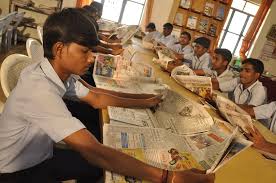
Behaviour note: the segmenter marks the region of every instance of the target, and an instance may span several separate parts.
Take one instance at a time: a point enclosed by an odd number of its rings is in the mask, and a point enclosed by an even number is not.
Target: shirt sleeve
[[[80,77],[81,76],[73,75],[69,77],[69,78],[65,84],[66,89],[66,93],[65,93],[64,97],[67,98],[75,100],[79,100],[77,99],[84,97],[89,93],[89,89],[86,87],[79,81]]]
[[[193,51],[192,47],[190,46],[186,46],[184,50],[183,50],[181,54],[185,55],[188,54],[192,53]]]
[[[41,92],[32,94],[29,98],[25,104],[24,117],[25,115],[26,120],[36,125],[44,131],[53,141],[58,142],[62,140],[68,136],[81,129],[86,127],[76,118],[71,115],[61,97],[58,93],[52,90],[48,89],[48,90],[44,88]]]
[[[203,69],[205,76],[212,77],[212,78],[216,77],[215,71],[208,68],[206,69],[207,68]]]
[[[264,104],[266,100],[267,96],[266,92],[266,88],[265,87],[261,85],[262,86],[259,86],[253,89],[255,90],[252,90],[251,97],[250,101],[249,101],[248,105],[258,106]]]
[[[271,103],[258,106],[253,108],[255,115],[256,119],[266,119],[271,118],[276,111],[276,102],[271,102]]]
[[[229,81],[219,82],[219,89],[224,92],[233,92],[238,84],[239,84],[239,78],[235,78]]]

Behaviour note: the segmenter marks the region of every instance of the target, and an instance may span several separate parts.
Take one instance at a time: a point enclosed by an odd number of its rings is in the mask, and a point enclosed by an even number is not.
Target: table
[[[276,183],[276,161],[268,160],[265,158],[253,148],[249,148],[242,152],[237,156],[235,157],[216,172],[216,183]],[[168,73],[160,70],[160,67],[152,62],[152,58],[156,55],[152,51],[141,48],[141,42],[134,39],[133,46],[138,52],[133,56],[133,61],[141,61],[151,65],[154,69],[154,73],[156,78],[161,78],[165,84],[167,84],[173,90],[185,97],[193,100],[199,103],[200,97],[191,92],[180,85],[173,80]],[[254,122],[256,126],[265,137],[269,140],[276,143],[276,136],[271,133],[268,129],[263,126],[258,122]],[[108,115],[107,110],[102,110],[101,116],[104,123],[109,123]],[[219,117],[218,113],[211,109],[207,109],[211,116]]]

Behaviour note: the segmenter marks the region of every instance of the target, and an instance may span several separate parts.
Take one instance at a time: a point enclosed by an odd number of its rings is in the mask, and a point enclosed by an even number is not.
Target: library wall
[[[270,29],[273,24],[276,24],[275,18],[276,16],[276,1],[274,1],[268,14],[254,42],[252,50],[250,54],[248,55],[251,57],[258,58],[261,54],[262,50],[266,40],[266,36]],[[276,59],[270,59],[268,60],[264,60],[265,70],[269,71],[271,74],[276,75]]]

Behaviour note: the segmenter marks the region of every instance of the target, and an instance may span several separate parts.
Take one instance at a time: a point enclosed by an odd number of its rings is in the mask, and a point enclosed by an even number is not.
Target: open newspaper
[[[121,39],[121,44],[123,45],[127,43],[127,41],[129,41],[135,34],[136,33],[138,32],[140,28],[136,25],[124,25],[120,27],[117,27],[115,31],[110,36],[110,37],[115,36],[119,39]]]
[[[97,22],[99,26],[99,30],[104,31],[114,32],[119,26],[119,24],[114,22],[108,21],[102,19],[98,21]]]
[[[193,168],[212,171],[216,168],[235,136],[236,130],[231,133],[226,133],[217,125],[213,125],[211,129],[207,132],[203,133],[183,136],[175,134],[163,129],[158,128],[138,127],[132,128],[134,127],[118,126],[105,124],[103,129],[104,137],[104,144],[119,150],[150,165],[164,169],[178,171]],[[132,177],[123,176],[110,172],[106,172],[106,182],[129,182],[130,180],[134,181],[143,182],[142,180],[136,180]]]
[[[185,65],[175,67],[172,71],[171,74],[171,75],[173,78],[177,75],[183,75],[190,76],[194,76],[196,75],[193,70],[188,67],[188,66],[184,64]]]
[[[174,75],[173,77],[175,80],[177,82],[184,87],[189,90],[204,98],[211,96],[212,92],[212,84],[211,79],[210,77],[200,76],[179,75]]]
[[[159,59],[155,59],[154,62],[158,64],[162,67],[166,69],[167,69],[169,63],[174,61],[174,52],[168,48],[164,47],[161,48],[157,50],[158,58]]]
[[[162,128],[167,130],[173,133],[180,134],[191,134],[204,132],[210,130],[210,129],[214,123],[212,118],[203,106],[187,99],[181,96],[175,92],[168,89],[165,98],[154,111],[149,109],[130,109],[115,107],[108,107],[108,111],[110,119],[125,124],[138,126],[145,127],[149,127]]]
[[[229,121],[232,125],[240,127],[242,131],[248,132],[247,127],[252,128],[254,131],[252,120],[249,114],[247,113],[241,108],[236,104],[230,100],[225,98],[221,96],[217,96],[216,101],[217,106],[219,110],[223,117]]]

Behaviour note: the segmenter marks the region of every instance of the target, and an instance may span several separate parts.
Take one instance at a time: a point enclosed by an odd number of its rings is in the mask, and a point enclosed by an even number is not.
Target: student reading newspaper
[[[159,97],[139,99],[120,97],[113,94],[105,93],[92,88],[89,90],[77,75],[83,74],[93,61],[93,54],[90,48],[98,44],[97,32],[91,18],[82,13],[81,9],[68,8],[48,16],[43,28],[43,43],[45,59],[30,66],[23,70],[16,86],[7,100],[5,107],[0,119],[0,128],[1,132],[0,143],[0,182],[53,182],[77,178],[86,178],[86,182],[100,178],[100,167],[110,171],[154,182],[185,182],[189,183],[202,182],[214,182],[214,174],[207,175],[203,172],[198,170],[190,170],[174,172],[160,169],[146,164],[116,150],[100,144],[78,119],[73,118],[63,102],[62,97],[66,97],[86,102],[95,107],[105,107],[109,105],[132,107],[152,107],[161,101]],[[71,148],[65,150],[60,154],[53,150],[53,144],[62,140]]]

